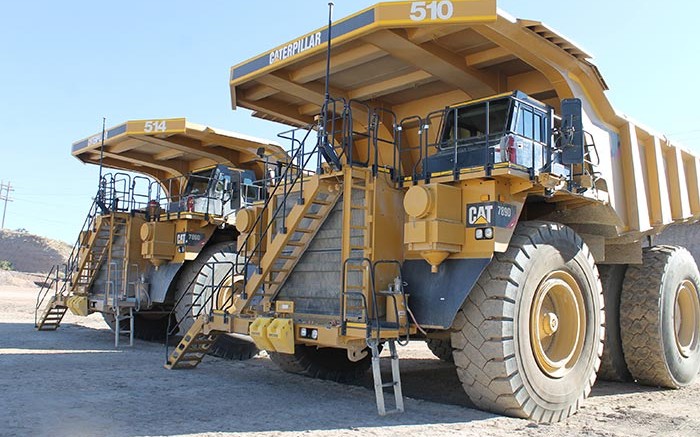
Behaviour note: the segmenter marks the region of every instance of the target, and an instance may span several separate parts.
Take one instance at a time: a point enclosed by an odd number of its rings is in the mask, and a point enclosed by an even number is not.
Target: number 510
[[[411,5],[410,19],[414,21],[422,21],[428,18],[432,20],[446,20],[452,18],[454,11],[454,6],[452,2],[448,0],[444,0],[440,1],[433,1],[429,2],[421,1],[413,2]]]

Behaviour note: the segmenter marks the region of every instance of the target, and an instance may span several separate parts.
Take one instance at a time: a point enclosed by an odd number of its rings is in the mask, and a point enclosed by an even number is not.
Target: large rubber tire
[[[359,361],[355,362],[348,360],[346,349],[330,348],[318,348],[314,346],[296,345],[294,354],[285,354],[274,352],[269,352],[270,359],[284,371],[314,378],[339,382],[352,382],[361,378],[371,366],[371,353]]]
[[[598,378],[607,381],[626,382],[632,380],[625,361],[620,335],[620,299],[623,282],[627,268],[626,264],[619,265],[598,265],[605,303],[605,337],[604,346]]]
[[[557,422],[576,412],[594,384],[603,347],[604,327],[603,301],[600,282],[594,259],[583,241],[572,229],[559,224],[533,221],[520,223],[516,229],[506,252],[496,254],[475,285],[457,316],[452,328],[453,354],[459,377],[468,396],[479,408],[497,413],[544,422]],[[556,353],[566,346],[571,352],[558,360],[548,348],[545,353],[554,367],[546,367],[541,354],[546,339]],[[542,312],[550,307],[547,299],[555,299],[560,307],[569,311],[564,318],[559,310]],[[540,332],[545,326],[553,326],[554,332],[545,337]],[[566,301],[567,289],[572,290],[570,301]]]
[[[166,337],[166,333],[168,325],[167,320],[167,316],[157,317],[154,315],[149,315],[147,311],[143,313],[136,313],[134,316],[134,337],[141,340],[155,342],[164,342]],[[115,328],[115,318],[113,314],[109,313],[102,313],[103,319],[113,332]],[[122,331],[128,331],[129,327],[129,320],[122,320],[120,327]]]
[[[176,317],[178,321],[182,320],[179,327],[179,335],[184,335],[194,322],[193,314],[197,311],[198,307],[190,308],[187,303],[192,303],[196,296],[203,292],[210,292],[208,287],[212,284],[218,285],[224,280],[229,268],[222,263],[219,268],[214,269],[214,279],[211,278],[211,269],[204,268],[208,262],[232,262],[236,260],[237,255],[229,242],[220,242],[205,247],[199,254],[195,260],[185,264],[182,268],[175,289],[175,299],[181,303],[176,309]],[[252,340],[236,335],[221,335],[211,347],[209,354],[223,358],[234,360],[246,360],[251,358],[259,352]],[[202,298],[197,301],[202,304],[207,298]]]
[[[454,363],[454,360],[452,352],[452,347],[450,339],[428,338],[426,340],[426,344],[433,354],[442,361],[449,363]]]
[[[700,275],[694,259],[686,249],[673,246],[656,246],[643,251],[643,265],[630,265],[625,276],[620,305],[620,319],[622,344],[628,368],[635,380],[642,384],[672,388],[687,386],[694,381],[700,369],[700,300],[698,293],[700,286]]]

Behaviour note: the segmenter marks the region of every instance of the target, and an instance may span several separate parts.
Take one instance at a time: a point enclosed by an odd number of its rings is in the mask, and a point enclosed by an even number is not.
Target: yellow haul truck
[[[54,267],[37,299],[35,324],[38,330],[56,330],[67,310],[82,316],[99,311],[115,333],[115,346],[119,346],[120,336],[128,334],[131,345],[134,337],[161,341],[168,334],[176,335],[174,324],[187,329],[192,322],[192,300],[200,291],[208,273],[201,268],[209,261],[230,259],[235,256],[231,243],[239,235],[234,225],[237,211],[265,198],[265,187],[260,183],[266,163],[284,162],[286,154],[278,145],[267,141],[191,123],[183,119],[156,119],[127,122],[73,144],[72,153],[78,160],[117,170],[101,176],[99,189],[66,265]],[[258,351],[251,341],[224,335],[211,352],[224,357],[242,359],[249,358]],[[176,302],[181,303],[179,313],[168,317]],[[119,170],[138,173],[144,176],[126,173]]]
[[[694,380],[700,368],[700,280],[695,262],[683,247],[654,246],[654,236],[669,224],[700,218],[699,158],[616,112],[605,96],[606,83],[586,52],[541,22],[513,18],[497,9],[495,0],[446,0],[381,3],[336,22],[331,29],[319,29],[231,68],[230,79],[232,104],[255,111],[254,115],[299,127],[283,136],[291,140],[290,160],[269,181],[268,197],[237,212],[238,257],[230,262],[206,264],[216,278],[200,296],[196,321],[168,357],[166,368],[195,367],[217,336],[230,333],[249,334],[283,370],[321,378],[347,381],[373,367],[379,413],[386,413],[383,388],[393,387],[397,410],[403,410],[396,343],[424,339],[439,358],[454,361],[465,391],[476,405],[487,410],[540,421],[558,421],[576,412],[598,376],[666,387],[682,387]],[[392,380],[384,383],[379,372],[379,351],[384,346],[391,350]],[[332,45],[326,86],[326,44]]]

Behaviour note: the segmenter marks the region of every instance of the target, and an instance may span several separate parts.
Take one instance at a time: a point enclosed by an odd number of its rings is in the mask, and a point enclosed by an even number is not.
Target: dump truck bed
[[[561,99],[580,98],[583,102],[585,128],[595,141],[600,159],[598,169],[606,183],[609,202],[616,214],[615,226],[621,242],[632,241],[657,232],[669,223],[700,218],[700,160],[693,154],[615,111],[605,94],[607,84],[587,53],[573,42],[541,22],[515,18],[498,9],[495,0],[456,0],[449,2],[435,2],[436,9],[424,8],[424,2],[381,3],[333,23],[329,83],[332,96],[380,108],[396,116],[395,120],[439,110],[448,105],[515,90],[519,90],[559,110]],[[232,105],[253,110],[258,117],[299,126],[313,123],[324,101],[324,84],[328,30],[320,28],[232,67],[230,81]],[[389,137],[392,120],[382,120],[385,137]],[[367,116],[358,109],[356,123],[367,124]]]
[[[98,133],[76,142],[72,146],[72,154],[78,159],[86,163],[99,164],[102,159],[104,166],[147,174],[159,180],[182,176],[199,169],[219,164],[262,171],[258,153],[260,148],[264,157],[271,161],[286,160],[287,153],[277,144],[266,140],[190,122],[183,118],[161,119],[131,120],[105,130],[104,135],[104,148],[102,148],[102,133]]]

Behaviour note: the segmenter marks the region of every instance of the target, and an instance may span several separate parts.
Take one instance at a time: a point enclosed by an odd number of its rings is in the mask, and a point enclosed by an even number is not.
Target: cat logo
[[[499,202],[487,202],[482,203],[466,205],[467,221],[467,227],[493,226],[503,228],[513,228],[517,222],[517,206]]]
[[[468,225],[487,225],[491,224],[492,217],[492,213],[494,205],[492,204],[479,204],[475,205],[469,205],[467,211]]]

